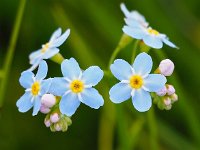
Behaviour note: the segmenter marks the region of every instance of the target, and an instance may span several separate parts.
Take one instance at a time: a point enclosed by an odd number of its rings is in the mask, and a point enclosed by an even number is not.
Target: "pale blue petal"
[[[41,49],[38,50],[33,52],[29,55],[30,63],[31,64],[36,64],[34,63],[38,60],[37,59],[41,58],[42,55],[41,50]]]
[[[70,117],[71,116],[73,115],[79,106],[80,104],[80,100],[79,102],[78,96],[77,94],[69,93],[68,94],[63,96],[61,100],[59,105],[61,113],[66,115]]]
[[[145,28],[141,25],[147,23],[143,20],[140,21],[135,19],[129,18],[125,18],[125,21],[128,26],[128,28],[129,26],[131,30],[132,29],[134,31],[141,32],[142,36],[146,35],[144,34],[145,32],[144,33]],[[139,17],[138,19],[140,19]]]
[[[20,77],[19,81],[22,86],[27,89],[28,88],[30,88],[33,82],[33,80],[34,74],[30,71],[25,71],[21,73],[21,77]]]
[[[122,4],[121,2],[120,7],[122,11],[126,17],[129,17],[130,13],[123,2]]]
[[[33,104],[31,101],[32,96],[30,92],[26,92],[17,102],[16,104],[18,108],[19,111],[22,112],[26,112],[32,108]]]
[[[152,100],[149,92],[146,91],[142,89],[138,90],[136,90],[134,96],[132,97],[132,101],[133,105],[137,111],[138,110],[140,112],[144,112],[149,110],[152,105]]]
[[[114,61],[114,62],[110,67],[112,74],[119,80],[129,80],[130,76],[133,74],[132,70],[132,66],[127,62],[126,61],[121,59],[118,59]]]
[[[142,25],[141,27],[142,23],[143,22],[139,22],[138,20],[130,18],[126,18],[125,21],[129,28],[133,31],[135,31],[141,34],[142,37],[145,35],[143,30],[142,29]]]
[[[50,43],[59,37],[60,37],[62,30],[61,32],[61,28],[59,28],[55,31],[54,32],[51,37],[49,41],[49,43]]]
[[[136,28],[132,28],[128,26],[124,26],[122,30],[123,30],[124,33],[132,37],[133,38],[138,39],[142,39],[145,35],[144,31],[140,30],[142,29]]]
[[[151,56],[144,52],[142,53],[141,53],[138,55],[137,56],[133,64],[133,67],[135,71],[135,73],[140,75],[144,76],[150,73],[150,72],[152,68],[153,63],[152,60]]]
[[[35,96],[34,102],[33,111],[32,115],[34,116],[37,115],[40,109],[41,105],[41,97],[37,96],[36,98]]]
[[[148,77],[147,76],[144,80],[144,85],[145,89],[149,91],[150,92],[156,92],[163,88],[165,85],[165,84],[167,81],[165,76],[160,74],[149,74]]]
[[[44,53],[43,58],[44,59],[48,59],[52,57],[58,53],[59,51],[59,49],[57,48],[50,48]]]
[[[82,77],[83,82],[84,80],[85,85],[89,85],[94,86],[103,78],[103,74],[104,74],[102,70],[97,66],[92,66],[90,67],[83,72]]]
[[[37,58],[39,59],[35,60],[34,64],[28,69],[28,71],[32,71],[35,70],[43,59],[41,58]]]
[[[157,36],[147,34],[143,39],[144,43],[149,46],[156,49],[159,49],[163,47],[163,43],[161,39]]]
[[[116,84],[110,89],[109,93],[111,101],[115,103],[120,103],[124,101],[129,99],[131,97],[131,93],[132,89],[131,88],[128,84],[124,83],[118,83]]]
[[[47,74],[48,70],[48,67],[46,61],[42,60],[39,65],[39,66],[36,76],[35,76],[37,80],[40,80],[45,78]]]
[[[61,36],[56,39],[51,43],[50,47],[58,47],[63,44],[68,37],[70,33],[70,29],[69,29],[65,31]]]
[[[92,88],[87,88],[81,93],[81,97],[80,101],[86,105],[92,108],[97,109],[101,106],[103,106],[104,102],[103,98],[96,89]]]
[[[50,93],[57,96],[63,96],[65,92],[67,92],[69,89],[69,83],[62,77],[63,78],[59,77],[56,77],[58,78],[53,78],[52,81],[49,91],[49,93]]]
[[[81,72],[81,70],[78,63],[77,62],[74,58],[70,58],[69,60],[65,59],[62,63],[61,66],[62,74],[69,79],[74,80],[72,79],[77,79],[79,76]]]
[[[178,48],[174,43],[170,42],[167,38],[163,38],[162,41],[167,45],[173,48]]]
[[[43,95],[47,93],[49,93],[50,85],[51,87],[52,81],[54,79],[50,78],[49,79],[43,80],[41,83],[41,92],[40,90],[41,95]]]

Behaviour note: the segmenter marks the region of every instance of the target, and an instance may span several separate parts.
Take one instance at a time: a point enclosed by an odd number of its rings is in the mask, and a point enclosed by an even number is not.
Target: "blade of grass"
[[[65,13],[64,9],[61,5],[57,4],[52,10],[52,12],[55,22],[63,27],[67,25],[71,30],[71,34],[69,39],[70,45],[74,50],[75,51],[71,51],[76,55],[76,57],[80,59],[81,62],[83,62],[83,64],[87,61],[88,64],[94,64],[94,61],[97,64],[103,64],[99,58],[95,55],[91,49],[85,42],[78,33],[75,26],[73,24],[70,20],[66,13]]]
[[[136,121],[133,122],[131,127],[129,131],[129,136],[127,137],[130,137],[126,140],[128,140],[127,144],[128,142],[128,146],[127,146],[129,150],[133,150],[135,147],[137,143],[140,138],[141,132],[144,126],[145,121],[143,117],[138,118]]]
[[[163,121],[158,121],[158,125],[159,135],[160,139],[168,146],[169,146],[168,148],[175,150],[181,150],[185,149],[190,150],[197,150],[197,149],[194,145],[194,143],[191,143],[191,140],[190,142],[174,129],[170,128],[168,124],[167,126],[167,122],[165,122],[162,120]]]
[[[4,77],[4,71],[2,70],[0,70],[0,79]]]
[[[117,105],[116,107],[117,109],[116,108],[117,121],[116,119],[117,123],[118,134],[119,142],[119,149],[128,150],[129,150],[128,147],[128,132],[127,130],[128,126],[126,117],[128,117],[124,114],[123,105]]]
[[[17,13],[16,19],[14,25],[11,37],[9,44],[8,50],[6,55],[5,62],[3,67],[4,73],[5,78],[2,81],[0,88],[0,109],[3,105],[3,103],[6,90],[7,82],[9,77],[9,73],[11,68],[12,61],[14,54],[15,49],[18,36],[19,31],[23,16],[26,2],[26,0],[20,0],[19,7]]]
[[[154,109],[153,107],[148,111],[147,115],[147,119],[148,121],[150,136],[149,134],[150,139],[149,137],[150,142],[150,146],[152,150],[156,150],[160,149],[158,147],[158,138],[157,127],[157,123],[155,117]]]

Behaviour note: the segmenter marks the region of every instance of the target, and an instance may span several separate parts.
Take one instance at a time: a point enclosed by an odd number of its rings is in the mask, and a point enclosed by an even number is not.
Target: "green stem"
[[[26,1],[27,0],[20,0],[20,2],[16,18],[14,26],[11,37],[9,44],[8,51],[6,56],[5,61],[3,68],[4,74],[4,79],[2,81],[0,88],[0,107],[2,107],[5,94],[6,90],[7,83],[9,76],[10,69],[11,67],[12,61],[14,54],[15,49],[17,40],[20,27],[22,19],[24,12]]]
[[[154,109],[153,107],[148,111],[147,116],[147,117],[149,124],[148,122],[150,133],[150,146],[152,150],[158,150],[158,142],[157,144],[158,138],[157,129],[156,125],[156,121],[155,116]]]
[[[113,52],[110,58],[107,69],[109,70],[110,69],[110,65],[111,65],[118,54],[122,48],[123,48],[127,45],[132,41],[132,38],[131,38],[125,34],[123,34],[117,46]]]
[[[128,140],[129,138],[127,128],[128,128],[126,116],[124,112],[123,107],[122,105],[118,105],[117,107],[116,105],[117,111],[116,110],[117,115],[116,113],[117,117],[117,126],[118,132],[119,142],[120,146],[119,144],[119,149],[128,150],[129,150],[128,143],[129,145]]]
[[[135,58],[138,46],[139,42],[139,40],[136,40],[134,44],[133,51],[132,52],[131,63],[133,63]]]
[[[52,61],[56,63],[61,64],[64,59],[64,57],[59,53],[57,54],[51,58]]]

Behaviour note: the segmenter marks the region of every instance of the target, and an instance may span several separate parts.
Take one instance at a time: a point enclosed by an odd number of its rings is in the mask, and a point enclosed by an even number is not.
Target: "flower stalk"
[[[9,73],[11,68],[12,61],[14,54],[15,49],[17,40],[18,39],[18,35],[20,28],[24,12],[26,3],[26,0],[20,0],[19,8],[18,9],[16,18],[13,29],[11,37],[9,44],[8,51],[6,55],[5,62],[3,67],[3,71],[1,72],[4,72],[3,77],[4,77],[0,86],[0,109],[3,105],[3,103],[6,90],[7,82],[9,77]]]

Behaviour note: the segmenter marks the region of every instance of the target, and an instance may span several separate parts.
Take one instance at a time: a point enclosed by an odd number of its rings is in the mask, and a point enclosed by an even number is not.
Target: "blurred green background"
[[[6,94],[4,100],[4,104],[0,111],[0,150],[11,150],[36,149],[38,150],[47,149],[51,150],[56,149],[62,150],[66,149],[73,150],[85,149],[90,150],[107,150],[116,149],[123,150],[140,149],[145,150],[149,149],[172,150],[191,150],[200,149],[200,93],[200,65],[200,0],[126,0],[122,1],[118,0],[34,0],[27,0],[17,42],[6,89]],[[76,113],[72,118],[73,123],[66,133],[52,133],[43,123],[44,115],[40,114],[35,117],[31,117],[31,111],[23,114],[18,112],[15,104],[18,99],[24,92],[18,81],[21,72],[29,67],[29,62],[28,57],[31,52],[40,48],[43,43],[47,42],[52,32],[60,26],[64,30],[70,27],[71,33],[68,39],[60,48],[63,55],[65,58],[75,57],[83,69],[93,65],[98,65],[105,70],[112,52],[116,46],[122,34],[122,28],[124,24],[124,16],[119,7],[121,2],[124,2],[129,10],[137,10],[146,17],[151,26],[159,31],[167,34],[173,42],[177,44],[181,49],[177,50],[164,46],[162,50],[150,50],[156,65],[161,60],[156,54],[164,54],[175,63],[176,69],[175,74],[169,78],[170,83],[174,85],[179,96],[179,101],[173,105],[172,110],[168,111],[161,111],[154,105],[155,116],[148,117],[148,113],[138,113],[132,106],[130,101],[125,102],[120,105],[115,105],[110,102],[108,98],[108,91],[110,87],[107,84],[105,79],[97,87],[105,98],[105,106],[97,110],[91,109],[82,104]],[[0,67],[2,68],[6,55],[20,0],[0,0]],[[49,70],[48,77],[61,76],[60,66],[48,60]],[[120,52],[118,58],[130,59],[131,49],[129,48]]]

